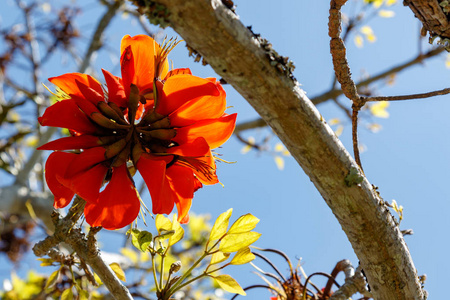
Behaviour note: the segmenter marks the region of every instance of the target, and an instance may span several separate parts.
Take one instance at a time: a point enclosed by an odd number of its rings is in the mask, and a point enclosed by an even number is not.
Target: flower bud
[[[182,265],[181,262],[182,261],[178,261],[173,263],[172,264],[170,268],[170,273],[175,273],[179,271]]]

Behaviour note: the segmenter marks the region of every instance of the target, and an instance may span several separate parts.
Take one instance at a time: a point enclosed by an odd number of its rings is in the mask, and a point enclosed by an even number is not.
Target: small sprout
[[[359,184],[364,180],[364,178],[359,172],[357,168],[352,167],[349,173],[345,178],[345,183],[346,181],[347,186],[351,187],[351,186]]]
[[[181,268],[182,264],[181,261],[177,261],[173,263],[172,264],[170,268],[170,273],[174,273],[178,272]]]

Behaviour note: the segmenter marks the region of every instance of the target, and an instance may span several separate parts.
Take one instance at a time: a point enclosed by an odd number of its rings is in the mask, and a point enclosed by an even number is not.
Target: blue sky
[[[378,187],[382,197],[389,202],[394,199],[404,207],[404,218],[400,229],[414,229],[414,235],[405,237],[419,275],[428,274],[425,287],[433,298],[445,298],[446,275],[450,265],[446,259],[449,246],[447,231],[449,227],[450,193],[448,187],[450,162],[448,155],[450,149],[448,113],[450,106],[450,95],[435,98],[391,103],[388,109],[390,117],[386,119],[371,118],[383,127],[377,134],[361,128],[360,141],[367,149],[361,156],[365,172],[370,182]],[[229,208],[234,207],[234,217],[250,212],[262,220],[255,230],[263,234],[256,246],[276,248],[288,254],[295,263],[300,256],[306,273],[321,271],[329,273],[339,260],[347,258],[356,266],[358,262],[346,237],[332,213],[303,171],[292,158],[285,158],[285,168],[281,172],[277,167],[271,154],[252,151],[241,155],[242,144],[233,136],[219,151],[224,159],[237,162],[233,164],[219,164],[218,173],[224,188],[219,185],[204,188],[197,192],[191,210],[197,214],[208,213],[214,218]],[[236,0],[236,11],[243,23],[269,40],[281,55],[290,57],[296,64],[295,76],[310,97],[330,89],[333,71],[329,52],[328,21],[329,1],[284,0],[277,3],[267,0]],[[410,10],[399,3],[388,8],[397,14],[392,18],[374,18],[369,24],[377,37],[376,43],[365,42],[363,48],[355,47],[352,34],[347,44],[349,62],[355,81],[365,74],[375,74],[416,56],[419,36],[419,23]],[[381,86],[376,92],[380,95],[399,95],[424,92],[446,88],[449,84],[450,70],[445,68],[445,54],[397,75],[394,86]],[[107,31],[108,53],[102,52],[95,60],[95,70],[106,69],[118,75],[117,59],[122,35],[142,33],[139,26],[130,24],[130,20],[117,17]],[[210,67],[195,63],[182,43],[170,55],[175,67],[189,67],[196,76],[216,76]],[[240,95],[227,84],[228,113],[238,112],[238,123],[253,119],[258,116]],[[317,106],[325,119],[340,118],[346,125],[340,137],[347,149],[351,149],[350,125],[341,111],[332,102]],[[79,26],[88,37],[95,24],[92,20],[100,14],[98,8],[88,6],[89,1],[78,1],[86,10],[79,20]],[[231,273],[244,286],[262,282],[249,268],[234,267]],[[56,62],[45,70],[44,78],[77,70],[71,62],[64,66]],[[14,14],[0,12],[2,27],[15,21]],[[270,131],[264,129],[247,132],[243,135],[263,138]],[[105,234],[105,250],[111,251],[118,248]],[[353,6],[362,2],[350,0],[343,11],[350,14]],[[256,295],[269,295],[249,292],[248,299],[257,299]],[[86,39],[81,39],[78,49],[85,49]],[[431,48],[425,40],[422,44],[423,52]],[[340,98],[340,102],[350,107],[348,99]],[[176,34],[168,28],[165,32],[169,37]],[[279,141],[274,137],[269,144],[273,147]],[[3,176],[2,183],[11,179]],[[7,271],[0,266],[0,274]],[[34,257],[28,257],[33,266]],[[284,268],[280,261],[280,270]]]

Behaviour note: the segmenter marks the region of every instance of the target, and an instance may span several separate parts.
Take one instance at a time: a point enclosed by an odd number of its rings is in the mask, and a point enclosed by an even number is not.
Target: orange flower
[[[235,127],[236,114],[228,115],[224,113],[226,107],[225,92],[220,84],[213,78],[204,79],[191,75],[190,69],[176,69],[169,72],[167,55],[177,43],[170,41],[161,47],[148,36],[140,35],[134,37],[124,36],[121,46],[121,65],[122,77],[117,77],[103,70],[107,87],[106,93],[101,84],[89,75],[76,73],[66,74],[48,79],[63,92],[64,99],[49,107],[39,119],[40,125],[68,128],[72,135],[48,143],[38,148],[42,150],[57,150],[49,156],[46,165],[46,181],[55,198],[54,207],[58,208],[68,206],[75,193],[86,200],[85,214],[86,220],[91,226],[102,226],[108,229],[116,229],[126,226],[135,220],[140,210],[140,200],[132,178],[136,169],[141,174],[150,192],[153,212],[169,214],[177,205],[180,223],[188,222],[188,213],[194,193],[203,184],[214,184],[218,182],[215,162],[210,150],[223,144],[231,135]],[[77,152],[62,152],[73,149],[82,149]],[[102,186],[107,182],[106,187],[101,191]]]

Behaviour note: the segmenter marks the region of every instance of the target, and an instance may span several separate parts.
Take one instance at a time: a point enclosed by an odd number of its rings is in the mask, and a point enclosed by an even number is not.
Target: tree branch
[[[74,201],[72,206],[67,214],[64,218],[60,218],[60,215],[55,210],[52,215],[55,226],[55,233],[51,236],[49,236],[42,241],[38,242],[33,248],[34,254],[39,257],[46,255],[50,252],[52,248],[63,242],[67,243],[77,254],[84,261],[94,270],[110,292],[113,297],[118,300],[133,300],[127,288],[121,283],[112,270],[102,259],[94,238],[90,233],[88,239],[80,229],[74,226],[82,214],[86,202],[78,196]],[[98,229],[94,229],[96,232]]]
[[[218,0],[158,0],[154,2],[166,6],[158,17],[168,21],[190,46],[203,56],[216,72],[235,88],[255,109],[272,128],[315,185],[337,218],[348,237],[365,271],[375,299],[423,299],[423,295],[414,265],[400,231],[391,215],[381,199],[366,178],[360,183],[348,187],[344,179],[357,165],[296,82],[271,64],[270,50],[241,23],[236,15]],[[148,8],[142,3],[141,11],[148,12]],[[134,1],[139,5],[140,1]]]
[[[403,63],[396,66],[390,68],[376,75],[370,77],[357,83],[356,86],[358,89],[362,87],[367,86],[377,81],[385,78],[389,76],[400,72],[408,68],[417,64],[422,63],[427,59],[438,55],[445,51],[445,48],[439,47],[429,51],[425,53],[420,53],[413,58]],[[329,100],[330,99],[335,99],[343,94],[343,90],[334,88],[326,92],[316,96],[312,97],[310,100],[316,105],[320,104]],[[259,118],[254,120],[237,124],[235,131],[240,132],[245,130],[263,127],[267,126],[267,122]]]

